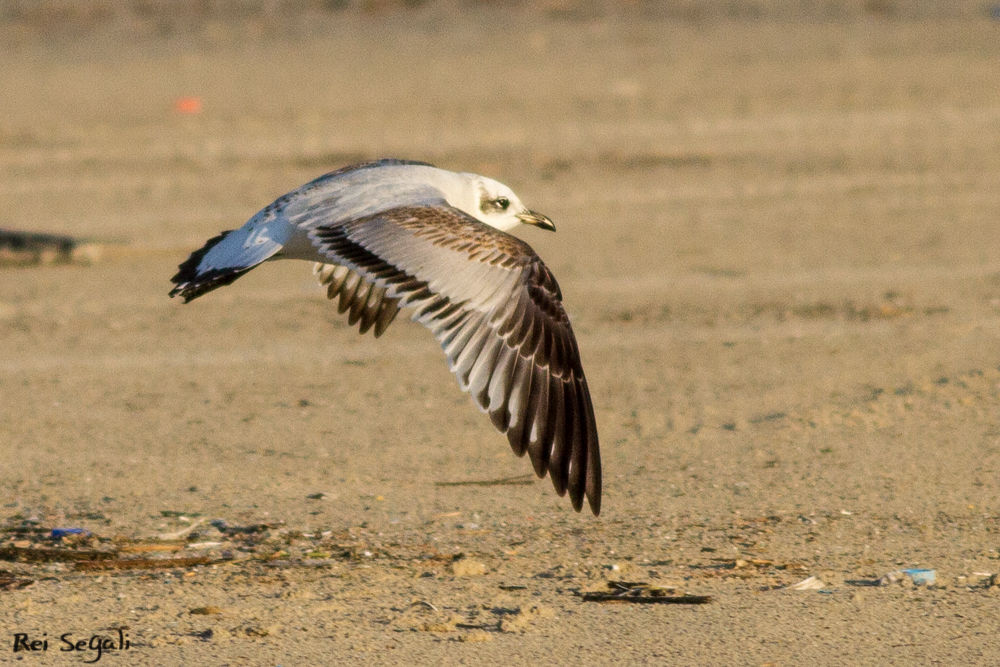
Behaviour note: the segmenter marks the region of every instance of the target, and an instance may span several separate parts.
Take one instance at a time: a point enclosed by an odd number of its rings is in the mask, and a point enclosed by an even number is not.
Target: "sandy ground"
[[[648,21],[473,11],[460,17],[432,9],[372,16],[349,14],[317,22],[137,37],[114,27],[52,40],[12,27],[0,43],[0,226],[81,236],[104,245],[94,262],[0,270],[0,663],[69,664],[96,656],[60,651],[59,635],[128,634],[132,647],[100,662],[137,665],[500,664],[880,665],[1000,663],[1000,405],[1000,100],[996,88],[1000,26],[985,13],[957,20]],[[276,196],[330,169],[378,155],[406,157],[498,177],[557,223],[559,233],[523,232],[559,278],[579,338],[603,440],[606,494],[601,518],[576,513],[544,481],[504,486],[442,486],[437,483],[513,478],[530,471],[456,387],[430,334],[401,317],[379,341],[350,329],[320,293],[306,264],[274,263],[186,307],[166,296],[174,267],[211,235],[235,227]],[[610,581],[646,582],[713,599],[705,605],[603,604],[581,598]],[[95,569],[41,548],[128,558],[202,558],[205,564],[167,569]],[[905,567],[936,570],[935,586],[869,585]],[[15,632],[51,640],[48,652],[13,652]],[[49,539],[55,527],[83,527],[91,538]],[[201,113],[181,114],[174,105],[183,96],[200,97]],[[813,575],[822,590],[786,590]]]

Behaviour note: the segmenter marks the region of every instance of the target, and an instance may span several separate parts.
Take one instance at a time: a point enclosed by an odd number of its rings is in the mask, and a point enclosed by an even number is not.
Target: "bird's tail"
[[[230,284],[261,263],[272,257],[282,249],[282,244],[273,240],[266,234],[267,227],[258,228],[248,225],[237,230],[225,231],[210,240],[200,249],[192,253],[186,261],[179,265],[177,274],[171,279],[175,286],[170,293],[170,297],[181,296],[187,302],[217,288]]]

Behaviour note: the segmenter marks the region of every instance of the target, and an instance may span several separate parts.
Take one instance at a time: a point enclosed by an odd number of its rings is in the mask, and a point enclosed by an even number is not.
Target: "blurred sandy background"
[[[989,3],[873,0],[862,2],[482,2],[93,2],[5,0],[0,12],[0,228],[70,234],[94,245],[73,263],[0,268],[0,661],[14,663],[13,633],[89,635],[127,626],[134,648],[107,661],[136,665],[467,664],[1000,664],[1000,339],[1000,7]],[[457,389],[430,334],[401,317],[378,342],[349,328],[314,284],[308,264],[274,263],[186,307],[166,296],[175,266],[217,231],[237,227],[275,197],[334,167],[386,155],[497,177],[557,223],[559,233],[523,232],[559,278],[593,392],[605,461],[605,510],[599,519],[574,513],[545,480],[522,486],[441,486],[436,483],[512,478],[530,471]],[[25,550],[43,548],[207,559],[204,565],[166,570],[83,570],[58,558],[26,561]],[[579,597],[608,581],[648,582],[714,600],[699,606],[600,604]],[[935,569],[935,586],[872,585],[884,574],[906,568]],[[53,541],[50,528],[85,527],[93,537]],[[54,649],[25,659],[48,665],[80,659]],[[785,590],[813,575],[823,590]],[[138,548],[174,533],[166,551]]]

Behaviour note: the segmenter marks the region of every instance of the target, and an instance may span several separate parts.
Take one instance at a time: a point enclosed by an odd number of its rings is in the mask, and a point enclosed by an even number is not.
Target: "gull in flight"
[[[601,499],[601,464],[594,412],[577,345],[555,278],[529,245],[506,232],[523,223],[555,231],[548,217],[528,210],[506,185],[476,174],[449,172],[425,163],[386,159],[335,170],[275,200],[239,229],[220,233],[178,267],[170,294],[188,301],[232,282],[266,260],[298,259],[316,262],[314,271],[351,324],[380,337],[401,308],[413,308],[412,319],[429,328],[441,345],[460,387],[505,435],[518,457],[527,453],[538,477],[550,474],[558,495],[568,492],[574,508],[579,512],[585,496],[594,515],[599,514]]]

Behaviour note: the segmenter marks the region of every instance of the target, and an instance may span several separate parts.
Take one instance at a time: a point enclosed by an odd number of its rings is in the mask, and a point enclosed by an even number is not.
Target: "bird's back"
[[[458,189],[460,175],[424,163],[393,160],[381,160],[326,174],[281,197],[256,215],[266,214],[272,209],[289,223],[306,230],[321,226],[335,225],[342,221],[372,216],[383,211],[403,206],[436,205],[446,200],[449,192]]]

